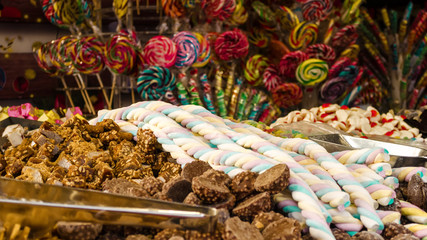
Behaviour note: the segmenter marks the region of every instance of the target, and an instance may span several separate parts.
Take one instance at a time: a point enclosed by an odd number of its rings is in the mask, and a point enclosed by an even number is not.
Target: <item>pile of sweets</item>
[[[405,116],[401,115],[395,115],[391,109],[388,113],[380,114],[378,110],[370,106],[366,110],[356,107],[350,108],[346,106],[342,106],[335,104],[324,104],[319,107],[315,107],[308,110],[305,109],[293,111],[284,117],[278,119],[271,127],[274,127],[284,123],[292,123],[302,121],[327,123],[328,124],[336,129],[361,136],[372,135],[386,135],[394,138],[409,139],[416,139],[420,140],[422,137],[418,128],[412,127],[405,122]]]
[[[406,117],[405,122],[407,122],[410,126],[418,128],[423,135],[424,138],[427,138],[427,106],[426,106],[419,109],[413,110],[406,110],[402,111],[403,115],[407,116]]]
[[[25,103],[20,105],[7,107],[0,107],[0,121],[10,117],[22,118],[32,120],[37,120],[42,122],[47,121],[51,123],[61,124],[74,116],[76,116],[83,119],[83,115],[81,109],[78,107],[63,109],[55,110],[55,109],[47,111],[48,110],[43,110],[33,106],[29,103]]]
[[[121,126],[122,130],[136,135],[140,128],[152,130],[164,151],[168,152],[177,163],[185,167],[196,160],[207,162],[215,170],[219,170],[225,173],[234,181],[239,178],[245,189],[249,189],[251,198],[240,200],[240,191],[233,190],[236,203],[227,205],[231,211],[231,216],[239,216],[242,220],[253,221],[259,213],[271,211],[269,200],[278,211],[300,222],[304,239],[350,239],[350,235],[357,239],[390,239],[399,233],[413,233],[417,237],[422,238],[427,236],[427,216],[425,202],[426,184],[425,167],[411,167],[391,168],[387,151],[382,148],[364,149],[330,153],[316,143],[306,139],[275,137],[253,126],[224,119],[213,114],[203,107],[194,105],[177,106],[161,101],[144,101],[130,106],[109,111],[100,111],[97,118],[90,120],[91,125],[111,118]],[[187,196],[197,203],[210,204],[230,201],[226,184],[209,182],[209,177],[203,180],[192,180],[193,195]],[[283,164],[289,169],[289,177],[286,183],[278,177],[276,171],[285,171]],[[202,190],[202,184],[215,188]],[[288,185],[284,191],[282,185]],[[263,225],[255,222],[255,226]],[[258,179],[262,186],[257,185]]]

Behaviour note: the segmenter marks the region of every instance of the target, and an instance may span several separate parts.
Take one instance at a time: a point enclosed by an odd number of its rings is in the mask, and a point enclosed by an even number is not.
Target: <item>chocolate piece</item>
[[[55,132],[54,131],[41,129],[40,132],[42,134],[48,138],[53,140],[55,144],[59,144],[60,143],[64,140],[60,135]]]
[[[424,194],[424,189],[423,191],[424,185],[423,181],[421,178],[418,174],[414,174],[411,178],[408,184],[407,191],[407,200],[411,203],[418,207],[423,208],[424,204],[426,200],[426,196]]]
[[[142,151],[145,153],[149,153],[154,152],[159,145],[158,141],[157,143],[157,138],[151,130],[139,128],[137,134],[137,144],[141,151]]]
[[[141,186],[135,183],[125,179],[110,179],[112,180],[107,180],[102,184],[103,190],[112,193],[128,196],[136,197],[140,197],[144,198],[150,196],[150,194]]]
[[[137,234],[139,235],[128,235],[126,238],[126,240],[149,240],[152,238],[146,237],[148,236]]]
[[[238,216],[244,220],[248,220],[248,221],[252,220],[253,217],[262,212],[266,212],[271,210],[271,197],[269,192],[264,192],[259,194],[258,194],[246,199],[235,207],[232,211],[233,214]]]
[[[140,180],[134,180],[138,183],[152,196],[161,191],[163,187],[164,183],[160,180],[152,176],[147,176]]]
[[[411,234],[412,236],[412,232],[401,224],[393,223],[388,223],[384,225],[384,229],[382,233],[382,235],[386,240],[390,239],[395,236],[399,234]]]
[[[290,176],[289,168],[284,164],[277,164],[264,172],[257,177],[256,180],[254,184],[255,189],[259,192],[269,191],[270,193],[275,194],[284,190],[285,190],[289,183],[289,174]]]
[[[171,179],[176,177],[180,175],[181,171],[181,167],[179,164],[170,162],[165,162],[161,168],[159,172],[158,176],[161,177],[167,182]]]
[[[184,231],[176,229],[165,229],[155,235],[154,239],[157,240],[168,240],[173,237],[184,237],[185,233]]]
[[[390,239],[391,240],[418,240],[420,239],[412,234],[399,234],[395,236]]]
[[[224,184],[215,182],[214,180],[200,176],[198,177],[194,177],[192,183],[192,188],[194,192],[204,203],[211,204],[218,203],[224,201],[229,196],[230,192],[230,191]]]
[[[260,239],[258,240],[263,240],[263,238],[260,232],[253,226],[246,222],[241,221],[238,217],[234,217],[229,219],[225,222],[225,240],[249,240],[247,239],[255,240]]]
[[[233,194],[229,194],[227,198],[222,202],[221,202],[211,205],[208,206],[219,209],[223,209],[222,208],[230,210],[235,206],[236,200],[235,196]]]
[[[168,198],[172,199],[172,201],[179,202],[183,202],[187,195],[192,191],[192,187],[190,182],[182,177],[177,177],[172,179],[163,186],[163,188],[162,193]]]
[[[362,240],[384,240],[384,238],[380,235],[374,232],[363,231],[356,233],[353,237],[353,239]]]
[[[258,173],[246,171],[241,173],[240,173],[233,178],[231,184],[231,189],[232,193],[236,196],[236,200],[238,201],[248,196],[254,192],[255,191],[254,184],[255,181],[258,176]]]
[[[101,224],[81,222],[67,222],[61,221],[56,224],[56,229],[59,235],[62,239],[69,240],[90,240],[94,239],[98,236],[102,229],[102,225]]]
[[[300,223],[296,220],[291,218],[283,218],[283,219],[275,221],[268,225],[262,232],[262,234],[265,240],[297,240],[301,239],[301,227]]]
[[[200,200],[194,192],[190,192],[184,200],[183,203],[193,205],[202,205],[202,200]]]
[[[336,228],[332,228],[334,229],[331,229],[333,234],[336,239],[337,240],[351,240],[352,238],[348,233],[343,230]]]
[[[192,182],[193,178],[201,175],[206,171],[213,168],[209,165],[209,164],[203,161],[195,160],[195,161],[185,164],[185,165],[182,169],[181,176]]]
[[[219,183],[223,183],[224,185],[229,186],[231,183],[231,178],[226,174],[224,172],[213,169],[209,169],[202,174],[202,176],[213,180]]]
[[[269,224],[275,221],[280,220],[285,218],[282,214],[274,212],[275,211],[271,211],[269,212],[264,212],[257,214],[251,224],[253,225],[262,232]]]

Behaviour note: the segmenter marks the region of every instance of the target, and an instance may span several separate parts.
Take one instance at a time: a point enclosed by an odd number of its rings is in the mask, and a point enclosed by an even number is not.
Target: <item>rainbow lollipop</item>
[[[263,30],[259,28],[252,28],[248,35],[248,41],[252,44],[260,48],[264,48],[268,46],[269,42],[269,37],[267,33]]]
[[[262,83],[264,70],[270,65],[270,62],[268,58],[264,56],[258,54],[249,58],[246,64],[244,73],[245,77],[249,84],[256,86],[260,85]]]
[[[289,37],[289,43],[292,48],[297,49],[305,48],[307,46],[316,42],[318,33],[318,27],[316,24],[308,22],[302,22],[296,26],[291,32],[290,36]]]
[[[192,66],[195,67],[203,67],[208,63],[209,63],[211,56],[211,48],[208,40],[199,33],[194,32],[195,35],[200,44],[200,47],[197,60]]]
[[[280,6],[276,12],[276,19],[280,24],[282,29],[290,31],[291,30],[300,23],[300,22],[296,14],[295,14],[288,8],[284,6]]]
[[[284,55],[280,61],[279,67],[279,71],[282,76],[289,78],[294,78],[297,67],[303,62],[309,58],[307,54],[301,51],[293,51],[295,52],[290,52]]]
[[[296,74],[296,78],[298,82],[305,86],[313,86],[323,81],[327,78],[328,74],[328,65],[325,61],[318,59],[308,59],[300,64],[297,69]]]
[[[132,74],[137,61],[137,57],[138,51],[133,39],[132,39],[126,35],[122,34],[114,34],[108,41],[106,45],[106,52],[105,63],[114,73],[119,74],[123,74],[127,75]]]
[[[305,0],[302,5],[303,16],[307,21],[311,21],[324,20],[331,12],[333,5],[333,1],[329,0]]]
[[[77,53],[74,59],[74,66],[80,73],[87,74],[96,74],[101,72],[104,68],[105,64],[104,65],[105,51],[105,46],[103,42],[97,38],[93,36],[88,36],[82,38],[75,46],[76,50],[75,52]]]
[[[164,36],[155,36],[148,41],[144,47],[142,51],[142,55],[144,60],[148,65],[159,66],[169,68],[175,65],[177,54],[177,47],[175,42],[168,38]]]
[[[167,68],[154,66],[144,70],[138,78],[137,83],[137,90],[143,100],[158,100],[165,96],[167,93],[171,92],[175,87],[175,78],[173,74]]]
[[[172,41],[176,43],[178,51],[177,52],[177,59],[175,63],[175,66],[179,68],[186,67],[188,67],[195,63],[198,57],[198,54],[200,50],[200,44],[196,37],[193,33],[187,31],[183,31],[174,35]]]

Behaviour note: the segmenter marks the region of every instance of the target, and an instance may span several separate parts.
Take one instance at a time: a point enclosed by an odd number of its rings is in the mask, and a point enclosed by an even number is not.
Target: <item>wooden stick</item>
[[[80,89],[81,94],[84,101],[87,107],[89,112],[91,112],[91,110],[89,106],[88,99],[87,99],[85,94],[84,93],[81,85],[79,80],[75,74],[74,77],[79,89]]]
[[[132,99],[132,104],[135,103],[135,99],[134,88],[134,77],[130,77],[130,87]]]
[[[117,75],[113,73],[112,72],[113,76],[112,86],[111,90],[109,104],[110,104],[109,109],[111,109],[112,108],[113,100],[115,89],[117,79]]]
[[[80,81],[82,89],[88,100],[89,107],[91,112],[92,112],[92,114],[96,115],[96,112],[90,99],[90,97],[88,93],[83,79],[81,75],[82,74],[77,74],[78,78]]]
[[[96,76],[98,80],[99,84],[102,89],[102,92],[107,105],[109,108],[107,109],[111,110],[108,96],[103,84],[102,80],[99,74],[96,74]]]
[[[75,109],[75,106],[70,93],[69,89],[63,76],[60,77],[60,78],[65,89],[65,92],[70,103],[73,109],[74,107]]]

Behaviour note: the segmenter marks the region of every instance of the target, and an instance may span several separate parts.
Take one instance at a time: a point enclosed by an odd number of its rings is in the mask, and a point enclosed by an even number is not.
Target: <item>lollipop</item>
[[[193,33],[187,31],[183,31],[174,35],[172,41],[176,43],[178,51],[177,52],[177,59],[175,63],[176,68],[177,67],[185,67],[190,66],[195,63],[198,57],[198,54],[200,50],[200,44],[196,37]]]
[[[297,49],[305,48],[306,46],[314,43],[317,39],[318,31],[318,27],[316,24],[308,22],[302,22],[296,26],[291,32],[290,36],[289,37],[289,43],[292,48]]]
[[[232,15],[236,7],[236,3],[235,0],[203,0],[201,4],[202,8],[204,11],[206,16],[210,18],[216,18],[221,21],[223,21],[228,18]]]
[[[45,16],[52,24],[63,27],[64,26],[62,21],[56,13],[54,8],[53,5],[53,0],[43,0],[42,3],[42,9]]]
[[[303,62],[309,58],[307,54],[301,51],[293,51],[295,52],[290,52],[283,56],[281,60],[280,59],[279,70],[280,74],[285,77],[290,78],[294,78],[295,76],[295,72],[299,65]]]
[[[248,17],[248,14],[244,6],[243,5],[243,0],[236,0],[236,7],[232,15],[229,19],[230,24],[233,25],[239,25],[243,24],[247,21]]]
[[[268,58],[258,54],[249,58],[246,64],[244,73],[245,77],[249,84],[256,86],[260,85],[262,83],[264,70],[270,65]]]
[[[181,4],[186,8],[191,8],[189,9],[194,8],[195,8],[196,4],[196,1],[194,0],[181,0]]]
[[[173,74],[167,68],[154,66],[144,70],[138,78],[137,83],[137,90],[143,100],[156,100],[160,99],[165,96],[167,92],[171,92],[175,87],[175,78]]]
[[[149,65],[159,66],[169,68],[175,65],[177,54],[177,48],[175,42],[168,38],[164,36],[155,36],[148,41],[144,47],[142,53],[143,58],[145,62]]]
[[[114,34],[108,41],[106,45],[106,52],[105,63],[114,73],[119,74],[131,74],[137,61],[137,49],[132,39],[126,35],[120,34]]]
[[[113,7],[115,14],[116,15],[118,19],[122,19],[128,12],[128,5],[129,1],[127,0],[114,0],[113,3]]]
[[[332,78],[336,77],[340,74],[343,69],[352,64],[353,64],[351,59],[347,57],[343,57],[339,59],[330,67],[329,74],[328,74],[330,78]]]
[[[41,46],[36,50],[35,51],[35,55],[36,61],[40,68],[45,72],[51,75],[56,75],[58,72],[58,68],[52,64],[52,60],[46,58],[50,58],[51,55],[49,53],[52,43],[48,42],[49,43],[46,43]]]
[[[266,32],[259,28],[252,28],[248,35],[248,41],[252,44],[260,48],[264,48],[268,46],[269,40],[269,38]]]
[[[318,59],[310,59],[306,60],[298,66],[296,73],[296,78],[298,82],[305,86],[314,86],[314,85],[323,81],[327,78],[328,74],[328,66],[326,62],[322,60]]]
[[[181,17],[184,14],[185,10],[181,4],[181,0],[161,0],[162,7],[164,11],[165,14],[170,17],[175,18]]]
[[[323,60],[329,62],[335,60],[336,54],[335,56],[335,51],[329,46],[325,44],[320,43],[318,44],[310,45],[305,51],[309,58],[315,58]]]
[[[222,60],[227,61],[238,58],[245,57],[248,53],[249,48],[249,44],[246,35],[239,30],[233,30],[231,31],[227,31],[223,33],[216,39],[215,44],[215,51],[217,56]]]
[[[193,65],[193,67],[203,67],[208,63],[209,63],[211,56],[211,48],[208,40],[199,33],[194,32],[195,35],[200,44],[200,47],[197,60]]]
[[[288,108],[296,105],[300,103],[302,99],[303,94],[301,89],[297,84],[293,83],[284,83],[273,89],[272,93],[272,97],[275,104],[280,107],[284,108]]]
[[[267,29],[272,29],[274,26],[276,22],[275,21],[275,16],[272,10],[267,6],[263,3],[259,1],[256,1],[252,2],[252,7],[257,14],[259,18],[260,23]]]
[[[355,44],[357,39],[358,39],[358,34],[356,29],[354,25],[347,25],[338,31],[333,37],[331,46],[336,49],[340,50],[344,49],[349,46]]]
[[[90,10],[88,3],[84,0],[65,0],[59,1],[55,0],[57,1],[52,1],[54,10],[57,15],[59,19],[61,19],[64,24],[71,25],[75,24],[76,25],[80,25],[86,18],[90,18],[91,11]]]
[[[346,79],[342,77],[338,77],[329,80],[325,82],[322,86],[320,90],[320,96],[322,100],[328,103],[332,102],[341,96],[346,92],[349,85]]]
[[[57,40],[56,52],[57,52],[56,56],[57,56],[59,62],[66,66],[66,67],[70,70],[65,73],[68,74],[72,74],[74,70],[74,58],[75,60],[77,54],[75,46],[78,42],[79,40],[76,38],[69,36],[63,36]]]
[[[312,21],[323,20],[330,14],[333,6],[333,1],[327,0],[306,0],[302,5],[302,10],[304,19],[308,21]]]
[[[277,87],[282,83],[282,80],[278,74],[278,71],[275,65],[271,64],[264,70],[263,77],[263,82],[268,91],[271,91]]]
[[[95,74],[101,72],[105,66],[104,61],[105,51],[105,47],[104,43],[95,37],[91,36],[87,36],[82,38],[75,46],[77,55],[76,53],[74,64],[74,67],[80,72],[84,74]]]
[[[288,8],[284,6],[280,6],[276,12],[276,18],[277,20],[280,24],[282,29],[290,31],[291,30],[300,23],[298,17]]]

